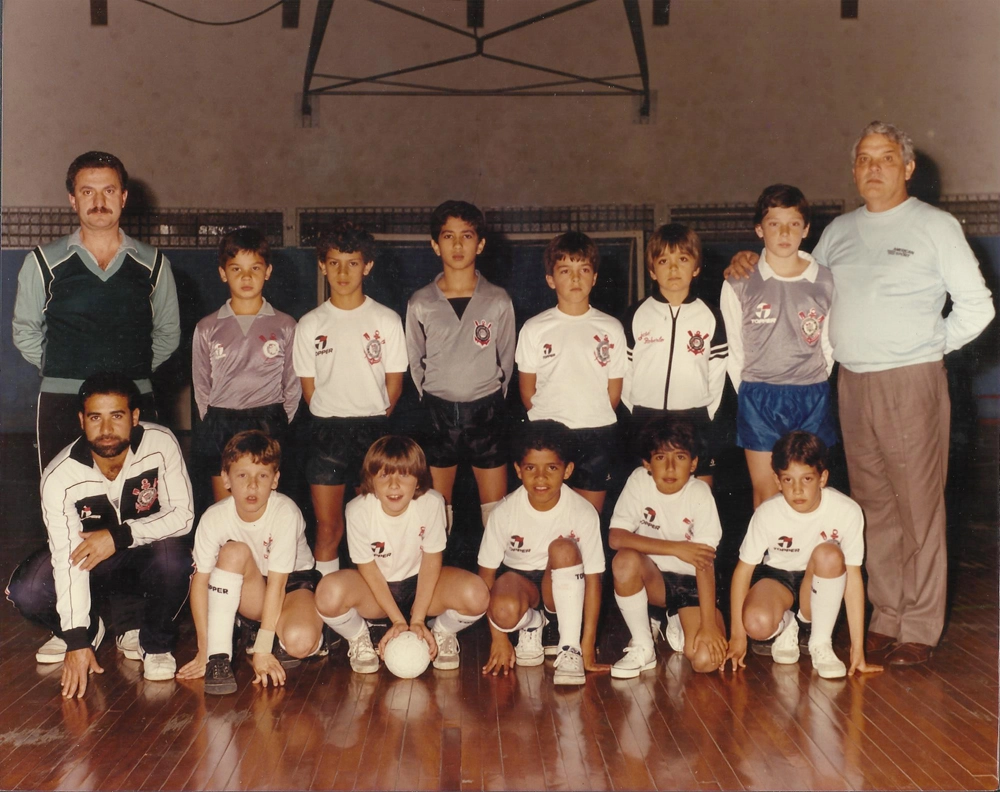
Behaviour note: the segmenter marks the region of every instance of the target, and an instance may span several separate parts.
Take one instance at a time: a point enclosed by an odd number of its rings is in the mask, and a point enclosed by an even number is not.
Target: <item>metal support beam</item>
[[[300,4],[300,0],[283,0],[282,5],[282,29],[297,29],[299,26]]]
[[[310,93],[311,84],[319,54],[331,14],[334,0],[318,0],[307,60],[303,84],[302,99],[302,116],[311,116],[312,111]]]
[[[640,12],[638,0],[623,0],[625,11],[627,15],[641,77],[642,87],[642,101],[640,107],[640,117],[648,118],[650,114],[650,99],[649,72]]]

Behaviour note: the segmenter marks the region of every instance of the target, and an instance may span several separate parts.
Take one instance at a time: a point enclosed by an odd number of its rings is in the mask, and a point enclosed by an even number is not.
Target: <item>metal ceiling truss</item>
[[[477,30],[484,25],[485,0],[467,0],[467,24],[473,31],[456,27],[384,0],[367,0],[373,4],[445,30],[469,40],[473,46],[472,51],[452,57],[360,77],[316,72],[316,63],[328,28],[334,0],[319,0],[317,7],[304,76],[301,111],[304,118],[311,118],[313,97],[335,95],[366,96],[477,96],[481,97],[630,96],[640,97],[640,118],[648,118],[650,111],[649,71],[638,0],[622,0],[634,47],[638,71],[634,73],[605,75],[581,75],[487,52],[487,43],[539,22],[565,14],[591,4],[597,0],[577,0],[488,33],[480,34]],[[481,89],[455,88],[397,79],[404,76],[477,58],[520,67],[548,76],[548,80]],[[654,24],[667,25],[669,14],[669,0],[655,0]]]

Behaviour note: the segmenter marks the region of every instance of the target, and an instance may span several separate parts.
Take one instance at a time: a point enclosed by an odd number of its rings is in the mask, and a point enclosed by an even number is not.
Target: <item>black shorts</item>
[[[277,403],[260,407],[243,409],[231,409],[210,406],[207,410],[205,417],[197,426],[193,443],[193,456],[196,463],[211,471],[213,475],[219,475],[221,470],[221,457],[226,444],[237,433],[251,429],[261,430],[275,439],[284,447],[287,436],[288,418],[283,404]]]
[[[472,402],[452,402],[425,392],[422,401],[426,411],[427,425],[421,435],[421,443],[430,466],[444,468],[466,463],[478,468],[489,469],[506,465],[508,457],[508,425],[506,404],[502,389],[493,394]]]
[[[680,609],[688,607],[698,607],[700,603],[697,586],[697,576],[671,572],[661,571],[665,589],[666,605],[667,614],[671,616],[677,613]]]
[[[285,594],[304,589],[313,592],[315,592],[317,586],[323,576],[316,568],[308,570],[300,570],[290,573],[286,582],[285,589]]]
[[[418,580],[419,575],[414,575],[407,578],[397,581],[388,582],[389,589],[398,607],[405,617],[410,618],[415,598]]]
[[[525,570],[512,568],[502,563],[496,571],[495,579],[499,579],[503,575],[509,572],[513,572],[525,578],[534,584],[541,593],[542,581],[545,573],[545,569],[537,570]]]
[[[617,458],[618,438],[617,423],[605,427],[574,429],[566,429],[573,453],[574,471],[568,482],[573,488],[590,491],[607,491],[610,482],[612,468]]]
[[[799,595],[805,571],[790,571],[777,569],[765,564],[758,564],[755,568],[751,580],[751,589],[759,580],[768,579],[775,580],[783,585],[793,594],[792,612],[797,614],[800,607]]]
[[[696,475],[712,475],[716,464],[715,458],[719,451],[713,422],[709,419],[707,407],[684,410],[661,410],[645,407],[635,406],[632,411],[629,427],[629,451],[632,466],[638,466],[643,459],[642,448],[642,440],[645,428],[650,422],[665,416],[690,422],[695,427],[700,447],[697,451],[699,462]]]
[[[358,479],[364,457],[372,443],[389,433],[389,418],[381,416],[342,418],[337,417],[323,418],[312,416],[310,446],[306,466],[306,478],[310,485],[339,486]]]

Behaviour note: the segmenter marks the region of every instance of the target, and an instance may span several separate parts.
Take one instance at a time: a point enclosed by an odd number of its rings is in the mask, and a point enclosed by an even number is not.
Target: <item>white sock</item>
[[[484,528],[487,526],[489,517],[500,501],[495,501],[490,503],[481,504],[481,515],[482,523]]]
[[[786,610],[783,615],[782,619],[774,633],[765,640],[770,640],[780,635],[783,631],[792,621],[795,617],[791,610]]]
[[[431,627],[443,632],[455,634],[469,627],[483,617],[486,612],[475,615],[465,615],[453,609],[448,609],[433,620]]]
[[[796,614],[796,619],[803,624],[810,624],[811,620],[806,618],[803,613],[800,607]]]
[[[340,565],[339,558],[327,561],[322,561],[316,560],[315,567],[324,576],[340,570]]]
[[[648,604],[648,597],[644,586],[636,594],[625,596],[615,593],[615,599],[621,611],[624,620],[631,634],[633,645],[651,648],[654,646],[649,625]]]
[[[847,581],[847,572],[836,578],[824,578],[814,575],[812,579],[811,593],[812,631],[810,638],[810,645],[818,645],[832,642],[832,635],[845,593]]]
[[[451,504],[446,504],[445,508],[446,510],[446,532],[449,537],[453,527],[454,519],[453,508]]]
[[[551,574],[553,603],[559,620],[560,647],[566,646],[579,649],[583,614],[585,589],[584,568],[582,563],[571,567],[552,569]]]
[[[356,638],[363,630],[367,628],[367,624],[355,608],[351,608],[348,612],[340,616],[334,617],[327,617],[320,614],[323,622],[340,635],[350,641]]]
[[[216,568],[210,573],[208,584],[207,649],[208,655],[223,654],[231,658],[234,620],[239,608],[243,583],[243,574]]]
[[[537,629],[544,624],[540,611],[534,608],[528,608],[526,612],[513,628],[504,628],[496,624],[489,620],[492,625],[498,630],[505,633],[512,633],[524,629]]]

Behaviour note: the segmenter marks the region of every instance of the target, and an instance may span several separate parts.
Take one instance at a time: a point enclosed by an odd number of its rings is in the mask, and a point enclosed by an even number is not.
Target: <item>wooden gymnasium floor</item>
[[[139,665],[119,656],[109,636],[97,654],[106,674],[95,678],[84,699],[63,701],[58,694],[59,666],[37,666],[32,655],[46,633],[22,620],[9,603],[0,605],[0,784],[2,789],[842,789],[997,789],[998,703],[997,427],[986,427],[968,445],[962,481],[953,488],[951,552],[954,592],[945,639],[929,665],[863,678],[825,682],[812,673],[808,659],[788,668],[751,654],[742,673],[698,675],[661,643],[658,669],[629,682],[594,676],[580,689],[553,689],[551,665],[518,670],[509,678],[484,678],[478,672],[488,652],[488,632],[481,623],[462,635],[463,667],[455,672],[430,671],[415,681],[394,680],[385,669],[367,678],[350,672],[343,645],[328,660],[311,662],[290,673],[286,688],[261,690],[250,684],[246,661],[237,663],[238,694],[227,697],[204,697],[201,683],[144,682]],[[5,550],[0,561],[5,581],[18,561],[42,541],[33,453],[28,438],[3,436],[2,509]],[[723,569],[730,569],[748,511],[748,490],[717,491],[727,532]],[[627,637],[607,590],[600,648],[602,658],[613,663]],[[450,550],[453,563],[474,566],[476,536]],[[193,654],[194,636],[187,618],[178,655],[183,663]],[[846,652],[846,626],[838,628],[838,650]]]

